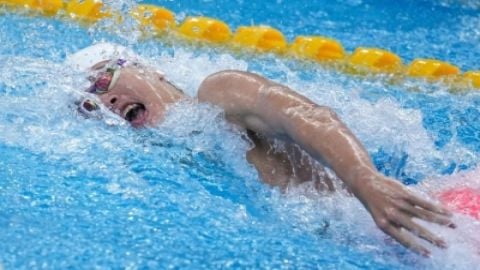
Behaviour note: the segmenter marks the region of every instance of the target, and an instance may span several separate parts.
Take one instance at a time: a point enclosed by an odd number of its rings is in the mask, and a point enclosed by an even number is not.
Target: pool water
[[[171,108],[164,123],[152,129],[134,130],[115,115],[107,114],[103,120],[86,119],[77,113],[73,105],[85,85],[84,77],[64,64],[66,56],[94,43],[105,41],[118,43],[131,48],[161,70],[189,95],[194,96],[203,78],[216,71],[227,69],[249,70],[290,86],[316,102],[333,107],[365,145],[380,170],[426,194],[428,190],[446,184],[435,178],[474,168],[480,160],[480,93],[472,91],[462,94],[450,94],[444,85],[411,80],[393,86],[381,78],[359,78],[316,66],[270,56],[233,55],[223,50],[186,46],[142,37],[130,20],[119,25],[106,21],[89,28],[53,18],[36,18],[3,12],[0,18],[0,170],[0,269],[124,268],[129,269],[203,268],[308,269],[474,269],[480,261],[479,253],[468,240],[475,239],[480,225],[467,217],[454,217],[460,229],[453,231],[426,225],[445,237],[451,246],[446,251],[432,247],[433,258],[425,259],[406,250],[381,233],[358,201],[341,191],[335,194],[319,194],[309,191],[308,185],[294,188],[285,193],[262,184],[255,170],[244,158],[250,146],[243,133],[227,123],[218,109],[194,102],[183,102]],[[475,1],[314,1],[262,1],[255,3],[239,1],[158,1],[152,2],[172,9],[180,20],[188,15],[204,15],[223,19],[232,27],[251,24],[269,24],[282,30],[290,40],[301,34],[320,34],[337,38],[349,51],[359,46],[376,46],[394,51],[407,62],[416,57],[434,57],[450,61],[465,70],[479,69],[480,17]],[[125,13],[135,1],[104,1]]]

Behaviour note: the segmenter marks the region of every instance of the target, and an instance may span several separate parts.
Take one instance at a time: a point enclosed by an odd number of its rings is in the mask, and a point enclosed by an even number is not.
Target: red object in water
[[[445,191],[441,192],[438,196],[439,200],[447,207],[452,210],[460,213],[468,215],[480,221],[480,190],[469,188],[455,188]]]

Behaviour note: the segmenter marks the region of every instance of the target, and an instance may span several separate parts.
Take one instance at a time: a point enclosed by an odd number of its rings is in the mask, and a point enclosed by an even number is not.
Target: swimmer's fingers
[[[422,226],[415,223],[411,218],[411,217],[404,213],[400,212],[399,211],[396,215],[397,219],[396,223],[409,231],[413,234],[437,246],[442,248],[446,248],[447,246],[445,241],[439,237],[435,235],[428,230]]]
[[[400,230],[402,228],[392,225],[385,228],[384,231],[404,246],[424,256],[428,256],[430,255],[430,251],[421,245],[417,243],[413,237],[404,231]]]
[[[450,227],[451,228],[456,228],[456,225],[447,217],[443,215],[440,215],[424,209],[412,206],[407,209],[404,210],[407,211],[407,212],[420,219],[430,222]]]
[[[397,201],[396,204],[398,208],[414,217],[430,222],[438,224],[447,226],[451,228],[456,228],[456,226],[449,218],[444,215],[438,214],[434,212],[423,209],[424,208],[417,207],[408,202],[401,200],[403,201]]]
[[[407,196],[406,200],[412,204],[419,207],[436,213],[441,215],[448,216],[452,216],[451,212],[445,208],[426,200],[419,197],[413,194],[409,194],[409,196]]]

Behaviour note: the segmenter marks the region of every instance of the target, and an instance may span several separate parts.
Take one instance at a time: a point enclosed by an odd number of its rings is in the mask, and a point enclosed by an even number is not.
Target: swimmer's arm
[[[254,74],[236,71],[225,71],[213,75],[206,79],[199,90],[199,101],[206,101],[222,107],[226,114],[227,119],[255,132],[269,136],[292,141],[298,144],[316,159],[326,162],[348,186],[354,193],[363,187],[362,179],[376,172],[368,154],[360,143],[350,131],[330,108],[318,105],[301,95],[284,86],[274,83]]]
[[[428,254],[428,250],[417,243],[412,237],[401,230],[403,228],[439,246],[446,245],[442,240],[412,221],[413,217],[446,225],[451,224],[446,210],[430,203],[412,194],[401,185],[380,174],[375,168],[367,152],[359,141],[330,108],[318,105],[307,98],[293,91],[287,87],[274,83],[260,76],[246,72],[234,71],[224,71],[211,76],[202,83],[199,90],[199,100],[216,104],[224,109],[227,119],[255,132],[295,142],[315,158],[323,161],[333,169],[337,175],[363,204],[371,214],[378,226],[385,232],[404,245],[423,254]]]

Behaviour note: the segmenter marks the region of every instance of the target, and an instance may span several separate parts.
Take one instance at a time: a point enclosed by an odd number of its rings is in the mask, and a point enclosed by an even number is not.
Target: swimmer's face
[[[172,85],[164,79],[163,75],[155,72],[136,67],[125,67],[120,70],[117,78],[110,83],[108,89],[105,93],[99,93],[98,96],[101,102],[109,109],[123,118],[135,127],[152,126],[162,121],[168,105],[177,101],[183,97],[183,93],[178,90]]]

